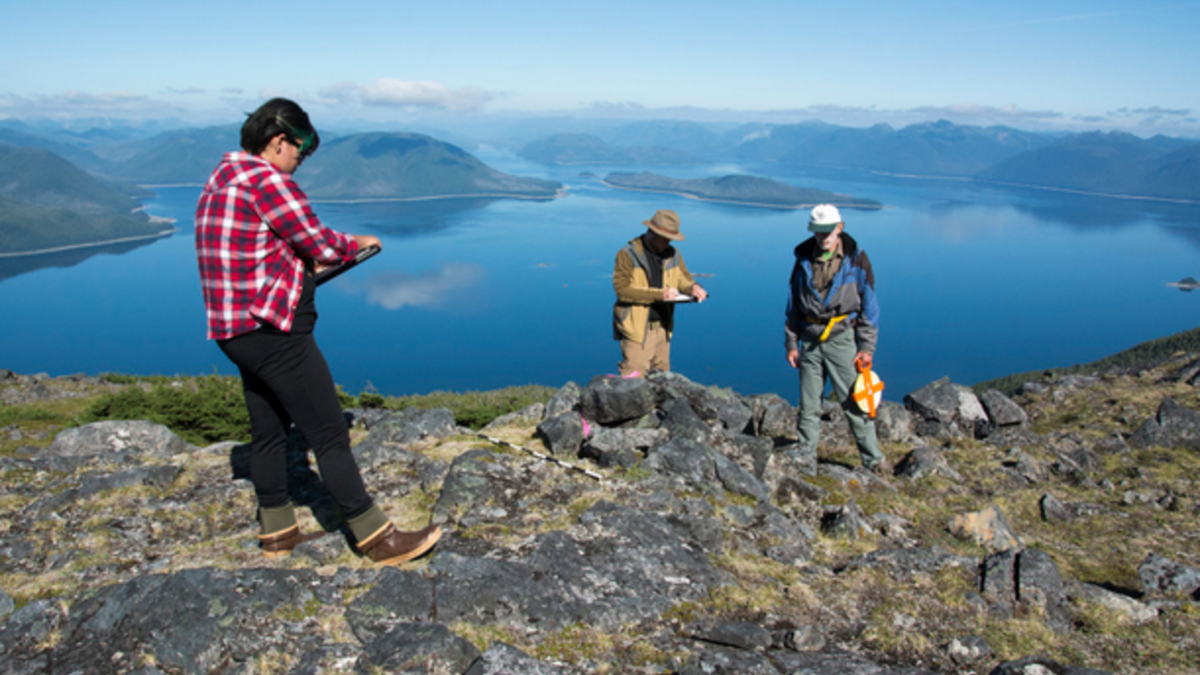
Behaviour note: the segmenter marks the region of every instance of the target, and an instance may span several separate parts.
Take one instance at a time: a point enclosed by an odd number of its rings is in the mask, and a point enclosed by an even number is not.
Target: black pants
[[[323,483],[348,519],[365,513],[373,503],[366,490],[350,448],[350,437],[329,368],[311,333],[270,333],[256,331],[218,342],[223,352],[239,368],[251,422],[251,447],[250,472],[260,508],[284,507],[289,501],[287,488],[286,441],[293,421],[313,448]]]

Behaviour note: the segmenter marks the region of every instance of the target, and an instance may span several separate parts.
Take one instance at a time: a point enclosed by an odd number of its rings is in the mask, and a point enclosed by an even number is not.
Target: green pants
[[[835,395],[845,411],[864,466],[870,468],[884,459],[879,449],[874,421],[851,400],[851,391],[857,374],[853,361],[857,351],[853,331],[848,330],[823,342],[802,340],[799,371],[800,387],[800,402],[798,428],[801,443],[816,448],[819,439],[821,398],[824,388],[825,377],[829,378]]]

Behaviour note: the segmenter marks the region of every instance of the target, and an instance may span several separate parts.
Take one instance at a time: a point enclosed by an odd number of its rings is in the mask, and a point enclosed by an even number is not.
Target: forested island
[[[602,181],[607,185],[621,189],[661,192],[702,200],[771,208],[801,209],[823,203],[830,203],[842,207],[869,209],[878,209],[884,207],[879,201],[811,188],[799,187],[767,178],[747,175],[730,175],[697,179],[677,179],[648,172],[633,173],[625,172],[612,172]]]
[[[55,154],[41,148],[22,148],[0,145],[0,256],[22,255],[151,238],[171,233],[174,229],[168,220],[151,217],[141,212],[138,199],[126,190],[103,183]]]

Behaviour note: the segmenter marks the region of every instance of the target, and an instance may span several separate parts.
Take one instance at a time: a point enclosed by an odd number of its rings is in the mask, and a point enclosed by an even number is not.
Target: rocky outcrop
[[[1078,631],[1095,607],[1143,627],[1188,618],[1200,590],[1200,575],[1185,552],[1176,561],[1151,553],[1136,570],[1143,589],[1118,589],[1076,578],[1048,530],[1125,519],[1125,511],[1154,507],[1164,514],[1193,513],[1195,497],[1182,482],[1165,489],[1150,479],[1157,466],[1105,469],[1141,446],[1126,433],[1075,428],[1038,435],[1030,429],[1039,395],[1086,396],[1099,381],[1052,382],[1045,393],[1015,400],[991,390],[978,396],[944,378],[881,410],[879,426],[888,456],[901,459],[894,475],[878,477],[859,468],[840,405],[825,407],[820,448],[801,446],[794,439],[795,409],[776,395],[746,396],[692,382],[679,374],[655,373],[644,379],[594,378],[585,388],[569,383],[549,400],[493,421],[486,430],[518,445],[541,443],[553,462],[479,440],[446,410],[354,411],[357,458],[372,494],[403,525],[439,522],[446,533],[432,554],[402,569],[378,568],[357,555],[299,437],[289,441],[289,488],[306,528],[327,531],[282,561],[265,561],[257,551],[245,447],[234,443],[197,449],[150,423],[108,422],[65,431],[44,447],[29,446],[0,459],[5,480],[0,507],[0,580],[45,578],[47,591],[35,596],[26,586],[0,588],[0,639],[5,673],[315,674],[320,673],[719,673],[908,675],[927,672],[1096,673],[1044,657],[1011,653],[1013,641],[987,641],[975,633],[983,616],[998,635],[1008,621],[1066,641],[1090,639]],[[1155,420],[1159,442],[1186,446],[1188,433],[1165,401]]]

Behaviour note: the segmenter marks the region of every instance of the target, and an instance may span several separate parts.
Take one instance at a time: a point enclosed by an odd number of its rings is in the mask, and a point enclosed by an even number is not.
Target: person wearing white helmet
[[[874,422],[851,399],[851,391],[856,375],[856,365],[870,367],[877,342],[880,309],[875,292],[875,280],[870,260],[854,239],[844,232],[844,223],[836,206],[822,203],[811,210],[808,229],[814,235],[796,247],[786,313],[785,332],[786,359],[791,366],[799,370],[800,400],[798,423],[800,442],[815,449],[819,440],[820,407],[826,376],[846,412],[864,467],[879,475],[887,471],[886,459],[879,448]]]

